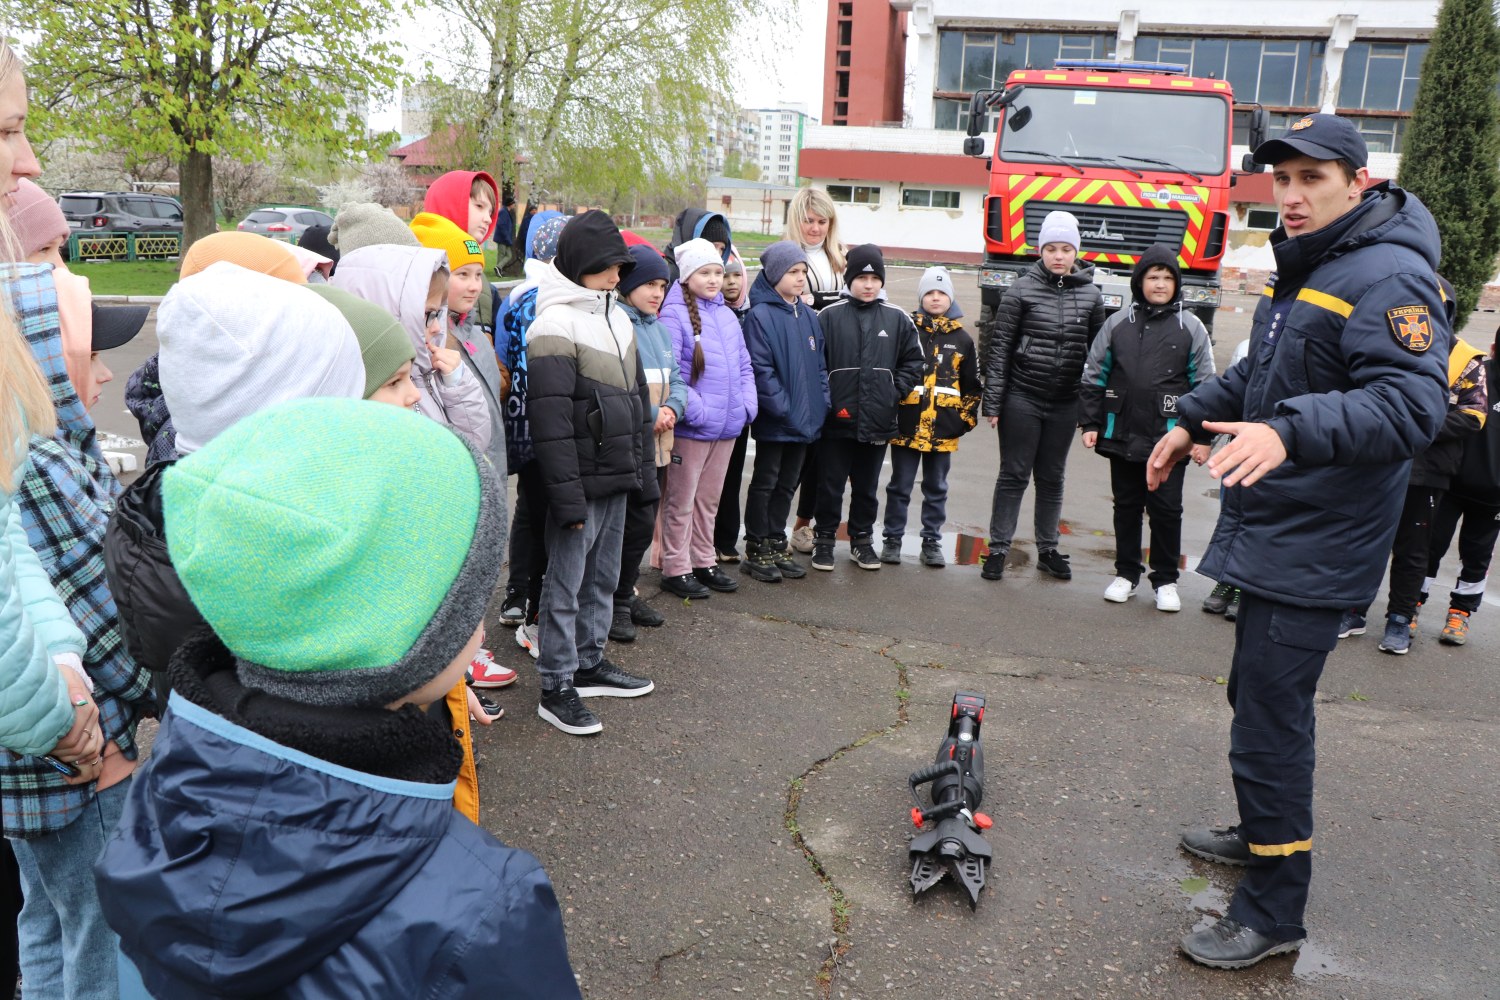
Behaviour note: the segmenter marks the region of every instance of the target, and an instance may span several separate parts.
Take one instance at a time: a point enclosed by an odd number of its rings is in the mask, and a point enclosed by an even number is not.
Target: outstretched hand
[[[1170,475],[1174,467],[1188,455],[1192,447],[1192,440],[1187,431],[1180,426],[1176,426],[1167,432],[1157,443],[1147,463],[1147,486],[1149,491],[1155,491]]]
[[[1209,473],[1228,487],[1239,485],[1250,487],[1289,458],[1285,445],[1277,431],[1268,424],[1259,422],[1204,422],[1205,431],[1232,435],[1233,440],[1208,461]]]

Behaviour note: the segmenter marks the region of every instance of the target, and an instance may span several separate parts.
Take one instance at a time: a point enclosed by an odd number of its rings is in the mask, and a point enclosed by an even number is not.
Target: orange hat
[[[411,221],[410,228],[423,247],[442,250],[447,254],[450,272],[469,264],[485,265],[485,258],[479,243],[455,223],[445,217],[429,212],[421,212]]]
[[[306,284],[306,274],[291,251],[284,245],[261,234],[233,231],[212,233],[193,243],[181,260],[180,277],[185,278],[203,271],[216,262],[226,261],[242,267],[296,284]]]

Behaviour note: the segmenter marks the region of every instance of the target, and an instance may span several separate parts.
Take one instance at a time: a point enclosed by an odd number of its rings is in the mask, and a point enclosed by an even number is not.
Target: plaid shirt
[[[133,760],[136,755],[134,729],[150,693],[149,673],[129,657],[120,633],[116,607],[104,572],[103,543],[105,529],[120,487],[98,448],[95,428],[64,369],[54,286],[47,266],[9,265],[0,276],[13,313],[51,389],[60,429],[54,439],[31,438],[30,465],[16,498],[29,541],[86,641],[83,663],[93,682],[104,735]],[[61,829],[77,818],[95,795],[93,785],[68,786],[56,771],[34,758],[0,753],[0,807],[6,836],[26,838]]]

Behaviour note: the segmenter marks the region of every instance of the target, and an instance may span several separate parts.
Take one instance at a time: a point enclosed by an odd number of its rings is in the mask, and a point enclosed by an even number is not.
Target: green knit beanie
[[[359,344],[366,375],[363,398],[367,399],[393,377],[403,364],[415,359],[414,347],[400,321],[383,309],[343,289],[326,284],[309,284],[307,288],[325,299],[337,308],[352,328]]]
[[[170,559],[195,606],[238,660],[238,677],[246,686],[295,701],[317,705],[385,706],[434,679],[458,656],[483,617],[504,560],[504,493],[487,466],[457,435],[420,414],[367,401],[321,398],[288,402],[248,416],[166,472],[161,490]]]

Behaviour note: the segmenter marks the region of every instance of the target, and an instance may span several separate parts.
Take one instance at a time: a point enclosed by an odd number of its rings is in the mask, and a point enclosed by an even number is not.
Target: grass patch
[[[117,261],[92,263],[74,262],[68,266],[71,271],[89,279],[93,295],[164,295],[178,277],[180,262],[176,260],[152,261]]]

